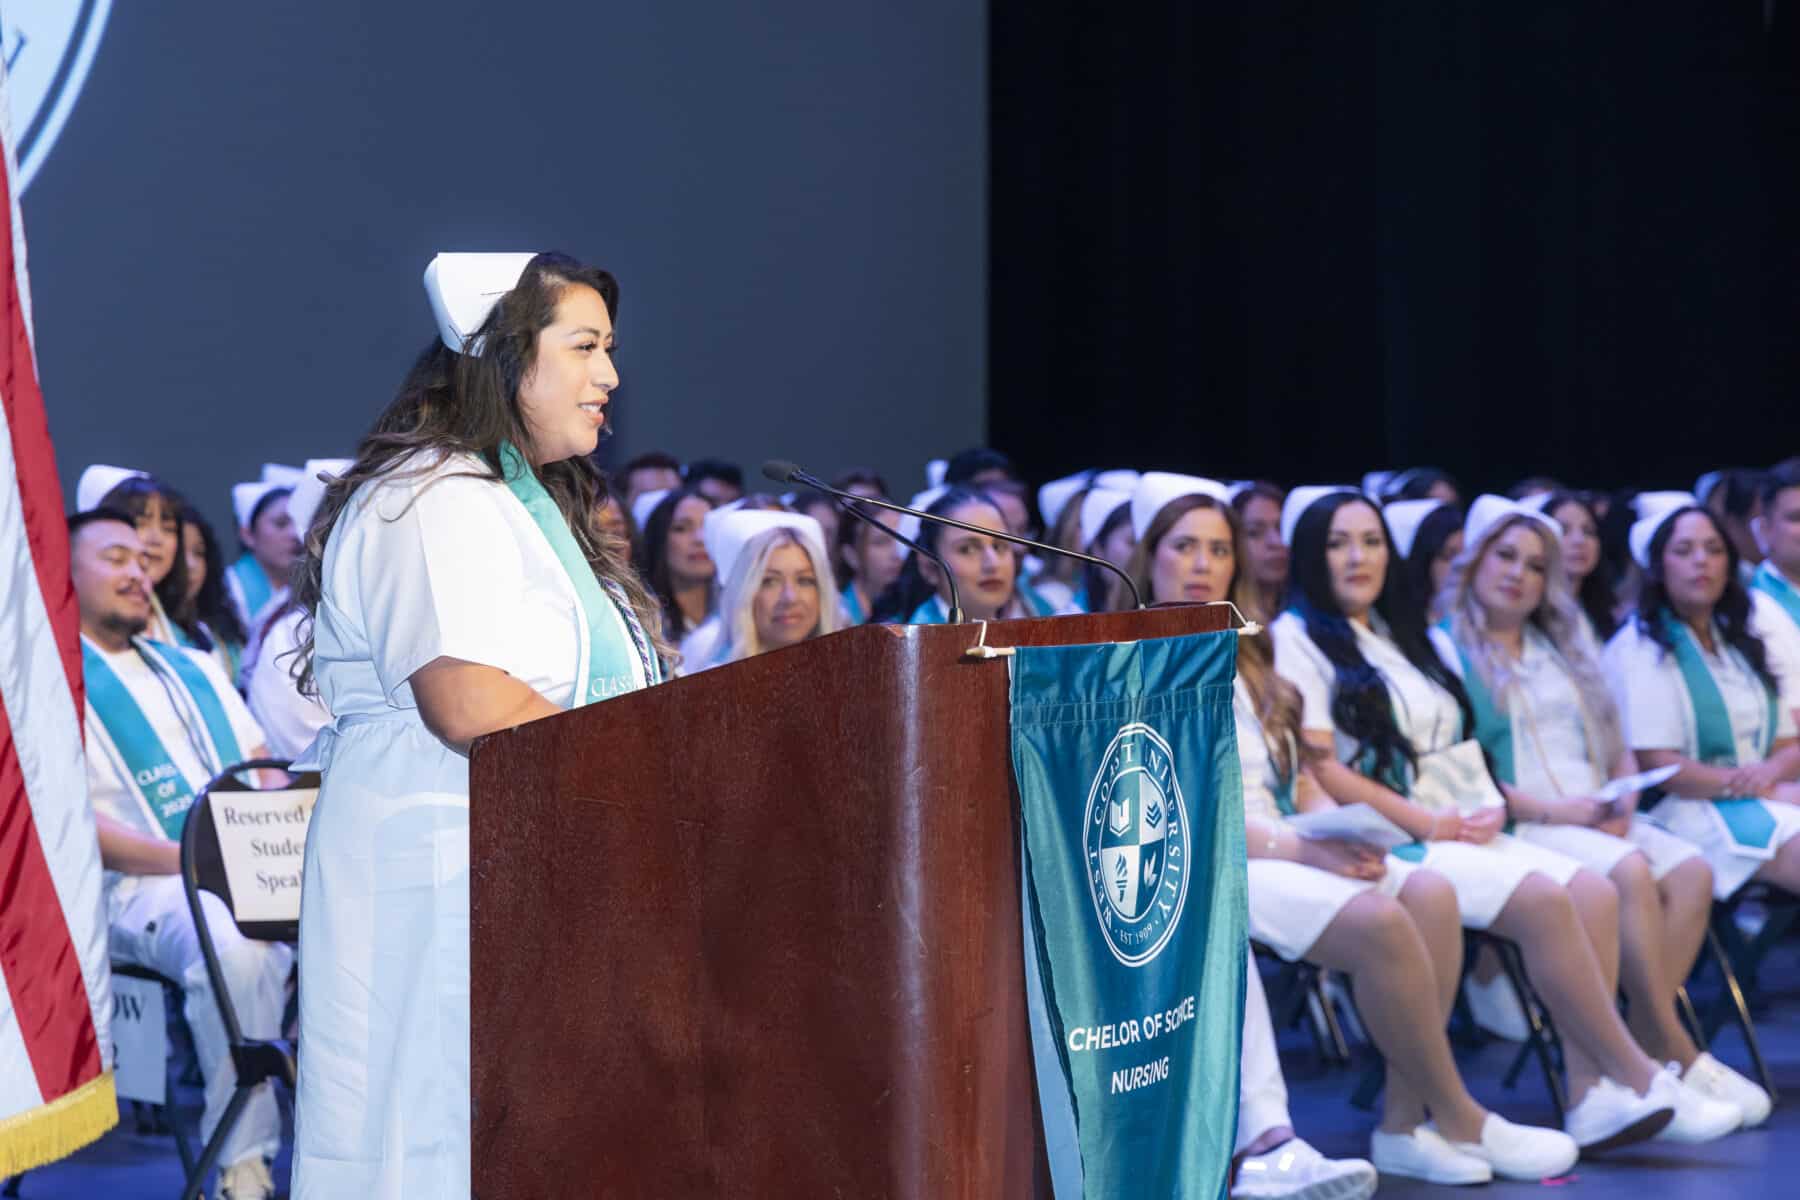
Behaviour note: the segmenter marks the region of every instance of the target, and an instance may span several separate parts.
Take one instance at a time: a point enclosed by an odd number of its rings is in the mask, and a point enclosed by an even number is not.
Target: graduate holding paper
[[[591,461],[618,377],[611,360],[618,287],[610,275],[558,254],[441,255],[427,268],[426,285],[441,334],[319,506],[295,588],[298,603],[317,617],[301,646],[300,666],[334,717],[308,755],[324,770],[306,858],[301,934],[304,979],[293,1194],[299,1200],[468,1196],[470,1190],[469,935],[469,745],[476,737],[659,682],[662,670],[656,605],[629,567],[625,546],[595,533],[588,519],[600,481]]]

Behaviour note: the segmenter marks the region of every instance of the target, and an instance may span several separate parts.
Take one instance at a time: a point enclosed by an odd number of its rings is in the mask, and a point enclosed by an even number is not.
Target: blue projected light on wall
[[[52,149],[81,92],[111,12],[112,0],[6,0],[0,22],[7,75],[7,94],[16,141],[20,191],[25,191]]]

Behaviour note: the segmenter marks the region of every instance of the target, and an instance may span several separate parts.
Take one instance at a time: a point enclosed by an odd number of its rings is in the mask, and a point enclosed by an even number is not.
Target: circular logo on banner
[[[1187,889],[1188,843],[1185,805],[1168,743],[1150,726],[1136,722],[1120,729],[1109,746],[1091,788],[1084,819],[1084,840],[1089,884],[1099,924],[1111,952],[1124,965],[1141,966],[1153,960],[1166,945],[1180,921]]]
[[[19,191],[24,192],[54,145],[84,85],[112,7],[112,0],[7,0],[0,12],[0,51],[4,54]]]

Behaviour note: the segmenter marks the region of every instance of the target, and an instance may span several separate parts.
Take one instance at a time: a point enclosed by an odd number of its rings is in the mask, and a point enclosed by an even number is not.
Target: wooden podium
[[[1006,660],[968,660],[977,626],[865,626],[481,739],[471,755],[471,963],[473,1192],[482,1200],[577,1196],[963,1200],[1048,1196],[1024,994]],[[1142,612],[990,624],[990,646],[1137,641],[1226,628],[1224,607],[1170,607]]]

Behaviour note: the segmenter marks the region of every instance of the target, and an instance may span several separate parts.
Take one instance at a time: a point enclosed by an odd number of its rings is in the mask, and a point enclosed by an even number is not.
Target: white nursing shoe
[[[1411,1178],[1438,1184],[1459,1185],[1483,1184],[1492,1181],[1493,1170],[1489,1163],[1473,1155],[1459,1151],[1434,1130],[1424,1124],[1409,1133],[1393,1134],[1377,1130],[1371,1137],[1371,1160],[1381,1174]]]
[[[1566,1175],[1578,1160],[1581,1151],[1573,1138],[1561,1131],[1511,1123],[1497,1114],[1489,1113],[1484,1122],[1478,1143],[1450,1142],[1451,1147],[1459,1153],[1480,1159],[1488,1164],[1496,1176],[1510,1180],[1535,1181]]]
[[[1327,1158],[1303,1140],[1296,1137],[1265,1153],[1245,1158],[1240,1164],[1230,1194],[1231,1200],[1367,1200],[1374,1193],[1377,1182],[1377,1168],[1362,1159],[1335,1160]]]

